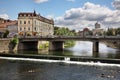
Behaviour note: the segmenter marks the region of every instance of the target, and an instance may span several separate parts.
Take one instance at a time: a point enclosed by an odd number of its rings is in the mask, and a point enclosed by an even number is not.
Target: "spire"
[[[35,8],[34,10],[34,14],[36,14]]]
[[[36,12],[34,8],[34,16],[36,16]]]

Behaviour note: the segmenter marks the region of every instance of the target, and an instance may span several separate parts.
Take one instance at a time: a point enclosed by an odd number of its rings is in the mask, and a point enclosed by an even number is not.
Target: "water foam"
[[[66,60],[51,60],[43,59],[39,59],[25,58],[20,58],[6,57],[0,57],[0,59],[11,60],[15,60],[24,61],[28,61],[41,62],[53,63],[57,63],[61,62],[69,64],[73,64],[82,65],[97,66],[107,66],[120,67],[120,64],[111,64],[98,62],[79,62]]]

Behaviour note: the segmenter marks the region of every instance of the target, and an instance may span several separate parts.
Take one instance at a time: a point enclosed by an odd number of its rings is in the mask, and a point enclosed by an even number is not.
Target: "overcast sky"
[[[0,3],[0,17],[7,19],[17,20],[18,14],[20,12],[34,12],[32,11],[36,10],[36,12],[41,14],[43,16],[49,18],[53,18],[55,22],[55,25],[68,27],[72,29],[80,30],[86,27],[91,28],[91,29],[94,28],[94,24],[98,21],[101,25],[101,27],[107,29],[105,28],[112,27],[120,27],[120,0],[1,0]]]

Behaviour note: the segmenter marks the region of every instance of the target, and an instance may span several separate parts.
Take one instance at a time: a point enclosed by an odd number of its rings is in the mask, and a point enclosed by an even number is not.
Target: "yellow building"
[[[23,12],[18,14],[18,31],[19,35],[34,36],[52,36],[54,32],[54,22],[51,18],[51,20],[41,16],[40,14],[36,14],[35,10],[34,12],[32,12],[26,13],[28,12]]]

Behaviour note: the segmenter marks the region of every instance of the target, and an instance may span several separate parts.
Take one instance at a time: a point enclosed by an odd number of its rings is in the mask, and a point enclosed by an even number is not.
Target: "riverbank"
[[[112,41],[105,41],[102,43],[104,43],[109,47],[116,49],[120,49],[120,42]]]

